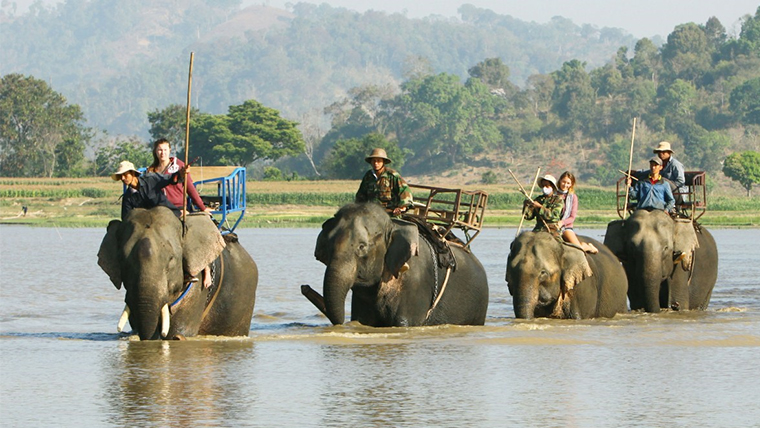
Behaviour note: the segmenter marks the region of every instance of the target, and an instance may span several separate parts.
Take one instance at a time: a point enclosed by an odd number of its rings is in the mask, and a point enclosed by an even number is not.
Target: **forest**
[[[172,135],[178,148],[186,86],[188,53],[196,52],[190,151],[200,150],[205,162],[253,163],[267,177],[357,178],[361,174],[363,153],[373,146],[386,147],[405,174],[440,176],[473,173],[483,182],[503,181],[506,168],[532,169],[542,165],[555,172],[573,168],[586,183],[610,185],[627,164],[633,118],[637,119],[635,159],[640,167],[658,141],[669,140],[686,168],[718,173],[731,153],[760,150],[760,9],[744,17],[739,34],[729,34],[717,18],[677,26],[664,40],[634,39],[621,30],[578,25],[559,17],[546,24],[527,23],[468,5],[461,6],[459,19],[409,19],[399,14],[363,13],[298,2],[290,12],[256,5],[240,11],[239,2],[159,1],[147,6],[141,2],[68,1],[51,10],[38,6],[18,17],[4,7],[0,16],[3,57],[2,109],[18,108],[9,100],[15,86],[48,86],[49,91],[66,100],[71,127],[37,159],[56,159],[56,167],[25,168],[22,161],[41,145],[27,133],[25,149],[8,124],[0,122],[0,175],[52,175],[105,174],[109,163],[121,156],[144,156],[147,138]],[[288,130],[274,137],[271,131],[283,126]]]

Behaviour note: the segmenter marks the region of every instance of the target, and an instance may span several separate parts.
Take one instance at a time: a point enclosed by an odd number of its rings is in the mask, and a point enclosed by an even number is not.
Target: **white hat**
[[[666,141],[661,141],[658,145],[653,151],[653,153],[664,152],[669,152],[673,153],[670,143]]]
[[[115,181],[119,181],[121,178],[120,176],[124,173],[128,171],[133,171],[137,177],[141,173],[135,168],[134,164],[128,161],[121,161],[118,168],[115,173],[111,174],[111,178]]]
[[[549,181],[553,186],[556,191],[557,188],[557,183],[556,179],[553,175],[547,174],[540,179],[542,180]]]

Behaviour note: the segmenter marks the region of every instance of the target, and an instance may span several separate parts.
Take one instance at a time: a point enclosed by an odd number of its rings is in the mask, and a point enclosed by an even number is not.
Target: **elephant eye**
[[[539,276],[539,280],[543,280],[547,279],[549,275],[547,271],[545,270],[541,270]]]

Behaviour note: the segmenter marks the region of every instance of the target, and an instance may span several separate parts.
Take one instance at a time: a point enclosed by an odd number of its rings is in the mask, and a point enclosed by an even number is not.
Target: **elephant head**
[[[691,268],[692,257],[698,245],[697,235],[691,222],[674,221],[666,212],[659,210],[637,210],[628,219],[611,222],[608,226],[604,243],[623,263],[629,283],[628,294],[632,310],[643,309],[649,312],[659,312],[661,307],[668,307],[669,295],[671,285],[669,281],[678,264],[687,269]]]
[[[326,315],[334,325],[343,324],[345,317],[345,301],[348,291],[354,287],[371,287],[382,283],[389,284],[393,283],[403,265],[417,252],[418,240],[418,233],[415,225],[405,225],[393,222],[380,205],[372,203],[350,204],[342,208],[322,225],[322,230],[318,237],[314,256],[327,266],[324,277],[323,287]]]
[[[125,312],[120,323],[120,329],[124,324],[128,315],[132,328],[138,333],[141,339],[155,339],[166,336],[171,324],[169,305],[182,293],[184,272],[195,275],[216,258],[224,248],[224,241],[212,222],[205,218],[188,216],[183,231],[183,225],[170,209],[158,207],[149,210],[133,209],[123,221],[115,220],[110,222],[98,253],[98,263],[118,290],[123,283],[126,291]]]
[[[510,293],[513,297],[513,305],[517,318],[530,319],[537,317],[558,316],[563,303],[561,296],[592,273],[584,252],[578,249],[564,245],[547,232],[523,232],[512,242],[507,264],[506,279]]]

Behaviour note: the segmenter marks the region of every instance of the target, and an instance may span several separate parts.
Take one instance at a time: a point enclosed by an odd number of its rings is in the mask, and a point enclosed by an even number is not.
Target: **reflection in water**
[[[255,391],[251,391],[237,371],[242,360],[248,364],[254,356],[252,340],[228,340],[200,340],[152,342],[143,342],[132,340],[119,343],[117,358],[109,358],[108,383],[105,389],[114,399],[110,402],[114,407],[110,413],[115,417],[110,423],[121,425],[195,426],[201,421],[234,421],[246,414],[246,405],[255,399]]]

